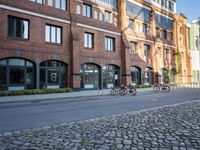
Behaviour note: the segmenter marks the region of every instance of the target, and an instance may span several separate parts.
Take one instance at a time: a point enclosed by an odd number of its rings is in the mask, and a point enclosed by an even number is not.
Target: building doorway
[[[137,85],[141,84],[141,69],[138,67],[137,67],[133,66],[135,67],[131,67],[130,71],[131,69],[131,73],[132,85]]]
[[[53,60],[47,60],[49,61],[45,61],[40,64],[40,88],[62,88],[66,87],[67,83],[67,65],[64,63],[59,61]]]
[[[84,64],[83,65],[82,63],[80,72],[81,76],[81,88],[86,89],[96,89],[100,88],[100,67],[94,64],[88,63]]]
[[[118,66],[112,65],[106,65],[108,66],[104,66],[103,69],[103,88],[108,89],[106,88],[118,87],[120,82],[120,77],[119,79],[120,73],[120,68]]]

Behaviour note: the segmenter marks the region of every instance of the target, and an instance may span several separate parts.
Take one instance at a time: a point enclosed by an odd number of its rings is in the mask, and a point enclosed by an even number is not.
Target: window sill
[[[65,10],[63,9],[54,7],[55,9],[61,11],[66,12],[67,10],[66,8]],[[52,7],[54,6],[50,6],[48,7]]]
[[[116,51],[105,50],[105,52],[110,53],[115,53]]]
[[[94,51],[94,48],[90,48],[84,47],[85,51],[86,50]]]
[[[63,46],[62,42],[61,44],[54,43],[46,42],[45,42],[47,45],[58,46]]]
[[[14,40],[25,41],[29,41],[29,37],[28,39],[19,38],[15,37],[7,36],[8,39]]]

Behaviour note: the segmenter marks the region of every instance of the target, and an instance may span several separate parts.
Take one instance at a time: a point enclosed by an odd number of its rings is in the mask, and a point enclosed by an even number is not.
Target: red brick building
[[[153,83],[164,81],[167,74],[169,75],[166,70],[170,70],[176,67],[173,55],[176,48],[175,37],[175,16],[176,4],[175,0],[168,0],[164,3],[160,1],[148,0],[139,0],[135,1],[131,0],[54,0],[0,0],[0,85],[1,89],[11,90],[16,89],[49,88],[70,87],[77,89],[87,89],[108,88],[122,84],[128,83],[137,84],[155,84]]]

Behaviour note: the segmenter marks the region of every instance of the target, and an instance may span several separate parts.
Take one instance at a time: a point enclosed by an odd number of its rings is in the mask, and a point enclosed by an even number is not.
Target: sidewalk
[[[23,102],[38,101],[47,100],[58,99],[77,98],[81,97],[98,96],[102,96],[109,95],[110,91],[110,89],[105,89],[107,90],[95,90],[81,91],[68,93],[64,93],[46,94],[31,95],[15,96],[10,96],[0,97],[0,104],[2,103],[6,103]],[[152,91],[152,88],[146,88],[144,89],[137,89],[137,92],[140,93],[145,92]]]

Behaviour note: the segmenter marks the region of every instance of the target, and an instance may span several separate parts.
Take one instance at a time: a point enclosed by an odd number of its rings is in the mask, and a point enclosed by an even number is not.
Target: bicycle
[[[169,85],[163,84],[159,85],[155,85],[153,88],[154,93],[155,92],[159,92],[161,90],[165,92],[170,92],[171,89]]]
[[[112,87],[110,92],[111,93],[109,94],[113,96],[120,93],[120,90],[118,88],[114,87]]]
[[[133,96],[136,96],[137,92],[136,88],[135,88],[131,85],[130,84],[127,86],[122,86],[121,91],[122,89],[122,94],[121,92],[122,96],[123,96],[129,93]]]

